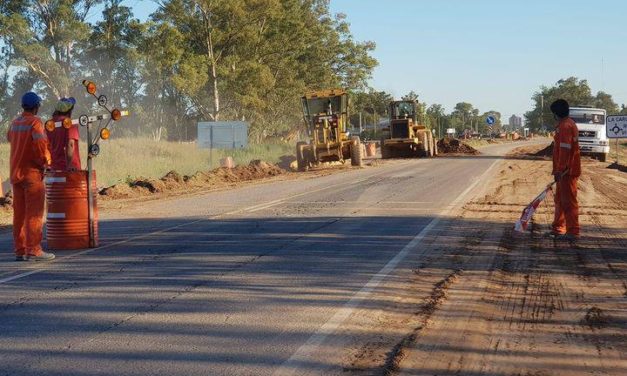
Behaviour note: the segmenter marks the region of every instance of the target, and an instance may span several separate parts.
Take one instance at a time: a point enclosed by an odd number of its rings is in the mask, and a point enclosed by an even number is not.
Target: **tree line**
[[[438,136],[442,137],[449,128],[455,129],[457,134],[466,130],[470,132],[478,132],[483,134],[495,132],[501,130],[504,126],[501,113],[495,110],[481,111],[469,102],[458,102],[449,113],[442,104],[429,104],[421,100],[418,94],[413,90],[398,99],[405,100],[412,100],[417,102],[418,121],[431,129],[435,129]],[[369,124],[389,117],[389,103],[395,99],[390,93],[370,89],[352,94],[352,105],[351,124],[354,126],[359,123],[359,118]],[[496,121],[492,128],[488,127],[485,120],[489,116],[493,116]]]
[[[157,9],[146,21],[140,21],[121,0],[5,0],[0,3],[0,128],[6,128],[9,119],[19,111],[19,96],[32,89],[45,97],[44,114],[50,114],[57,97],[73,96],[80,100],[76,111],[82,113],[95,109],[94,100],[86,97],[80,83],[84,78],[94,81],[116,106],[129,109],[133,116],[115,130],[125,135],[147,135],[174,140],[194,140],[197,121],[226,120],[245,120],[251,123],[250,136],[254,142],[282,136],[303,126],[300,97],[304,91],[337,87],[347,88],[351,94],[351,123],[355,128],[360,122],[372,124],[388,117],[388,103],[394,99],[391,94],[368,87],[367,83],[378,62],[370,55],[375,48],[374,42],[355,41],[344,15],[330,13],[329,0],[161,0]],[[610,113],[627,113],[625,105],[619,108],[610,95],[602,91],[593,95],[586,80],[571,77],[558,81],[554,86],[543,86],[531,96],[535,107],[524,115],[528,126],[537,132],[551,124],[550,103],[561,96],[573,104],[605,108]],[[481,111],[469,102],[459,102],[449,112],[440,104],[426,104],[413,90],[402,98],[418,101],[419,121],[442,134],[450,127],[459,132],[467,129],[485,133],[502,128],[504,122],[498,110]],[[491,130],[484,122],[490,114],[497,122]],[[92,22],[87,19],[97,10],[102,14]]]
[[[557,99],[564,99],[568,101],[571,106],[586,106],[605,109],[608,115],[627,114],[627,108],[624,104],[619,107],[610,94],[603,91],[598,91],[594,96],[587,80],[574,77],[570,77],[561,79],[551,86],[541,86],[539,90],[532,95],[532,100],[534,104],[533,108],[525,114],[525,118],[529,127],[533,131],[538,131],[551,129],[553,122],[553,116],[550,111],[550,104]]]
[[[93,101],[86,98],[80,82],[86,78],[98,83],[100,93],[105,93],[118,106],[129,109],[134,116],[119,131],[128,134],[150,134],[176,140],[193,138],[197,121],[244,120],[251,122],[251,136],[255,141],[281,134],[302,123],[300,96],[304,91],[332,87],[344,87],[354,91],[363,91],[377,62],[371,55],[375,43],[355,41],[344,15],[330,13],[329,0],[161,0],[157,10],[144,22],[138,20],[131,9],[120,0],[65,0],[45,1],[5,0],[0,5],[0,114],[4,123],[19,110],[19,97],[24,91],[35,90],[46,99],[47,112],[59,96],[74,96],[80,101],[76,111],[88,111]],[[102,8],[102,14],[96,22],[89,22],[87,16]]]
[[[585,106],[605,109],[608,115],[627,115],[627,105],[623,104],[619,106],[610,94],[603,91],[593,94],[589,84],[587,80],[574,77],[569,77],[558,81],[552,86],[541,86],[531,97],[533,108],[523,114],[525,121],[525,126],[530,128],[532,132],[543,132],[550,131],[554,126],[554,121],[550,109],[550,104],[558,98],[566,99],[573,106]],[[417,100],[418,104],[419,121],[443,135],[449,127],[455,129],[457,133],[465,131],[487,134],[496,132],[504,129],[508,120],[502,118],[502,114],[497,110],[481,111],[472,104],[467,102],[458,102],[451,111],[447,111],[442,104],[430,104],[420,101],[419,95],[412,91],[401,99]],[[369,90],[353,94],[353,114],[350,121],[354,126],[359,120],[355,112],[361,113],[366,115],[367,122],[375,122],[379,119],[384,119],[388,117],[388,104],[394,99],[392,95],[383,91]],[[485,120],[489,116],[493,116],[496,121],[492,127],[488,127]],[[507,130],[512,130],[510,126]]]

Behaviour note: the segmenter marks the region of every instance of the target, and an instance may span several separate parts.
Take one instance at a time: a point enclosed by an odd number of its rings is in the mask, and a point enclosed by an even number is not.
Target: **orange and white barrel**
[[[90,247],[90,238],[88,210],[87,171],[68,172],[64,171],[53,171],[46,174],[45,180],[47,207],[46,225],[48,249],[53,250],[61,250],[82,249]],[[98,247],[98,230],[96,198],[97,194],[95,170],[92,174],[93,208],[93,232],[94,236],[93,245]]]

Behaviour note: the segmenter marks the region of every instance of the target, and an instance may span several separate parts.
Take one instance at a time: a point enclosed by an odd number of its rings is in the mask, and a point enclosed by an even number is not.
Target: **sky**
[[[627,1],[621,0],[335,0],[331,0],[332,13],[345,13],[356,41],[374,41],[377,47],[373,54],[379,63],[369,84],[375,89],[387,91],[398,98],[412,90],[418,93],[422,102],[443,104],[448,112],[459,102],[469,102],[481,111],[497,110],[507,118],[512,114],[522,115],[532,107],[531,95],[543,85],[550,86],[562,78],[573,76],[588,80],[593,92],[606,91],[620,104],[627,104],[627,59],[625,15],[627,15]],[[138,18],[145,19],[156,6],[152,0],[127,0]]]

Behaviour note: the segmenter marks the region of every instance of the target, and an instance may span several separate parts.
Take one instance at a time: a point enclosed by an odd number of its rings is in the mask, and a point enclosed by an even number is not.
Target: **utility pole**
[[[359,130],[360,136],[361,136],[363,128],[362,127],[362,113],[360,110],[359,115]]]
[[[542,129],[544,125],[543,117],[544,107],[544,97],[542,93],[540,97],[541,101],[541,106],[540,123],[540,128]]]

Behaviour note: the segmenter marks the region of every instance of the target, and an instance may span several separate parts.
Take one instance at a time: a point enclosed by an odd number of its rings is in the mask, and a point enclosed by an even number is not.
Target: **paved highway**
[[[101,248],[79,252],[57,252],[58,259],[48,264],[13,262],[9,234],[0,235],[0,339],[0,375],[266,375],[341,374],[347,349],[359,347],[368,314],[356,316],[356,311],[384,310],[395,292],[388,287],[397,272],[424,257],[421,245],[454,208],[471,197],[490,174],[501,157],[512,145],[487,147],[481,156],[419,160],[392,160],[381,165],[321,177],[267,182],[225,191],[138,204],[123,210],[112,210],[101,214]]]

